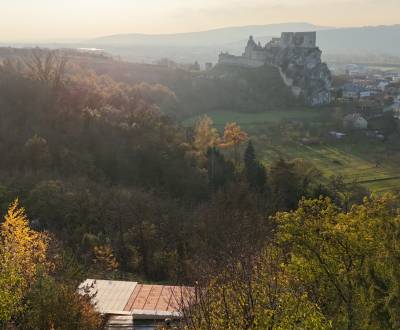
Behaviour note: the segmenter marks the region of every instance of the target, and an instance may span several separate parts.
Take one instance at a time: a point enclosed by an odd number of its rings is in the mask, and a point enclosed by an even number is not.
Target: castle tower
[[[315,48],[316,46],[316,32],[283,32],[281,36],[280,45],[283,48],[293,47],[304,48]]]

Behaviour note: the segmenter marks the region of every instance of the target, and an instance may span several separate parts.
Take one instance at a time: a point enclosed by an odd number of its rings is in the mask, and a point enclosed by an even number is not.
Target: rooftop
[[[94,296],[93,301],[96,305],[97,310],[103,314],[126,315],[131,315],[135,318],[148,319],[153,319],[169,317],[180,317],[180,307],[187,304],[194,293],[194,287],[157,285],[140,284],[136,282],[103,280],[87,279],[79,286],[79,290],[82,294],[87,293]]]

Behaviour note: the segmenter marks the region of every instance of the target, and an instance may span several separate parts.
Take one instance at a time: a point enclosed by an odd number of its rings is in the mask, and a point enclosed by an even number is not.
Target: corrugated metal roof
[[[178,317],[180,308],[184,305],[186,305],[194,294],[194,287],[176,286],[152,285],[138,284],[137,282],[117,281],[86,279],[79,287],[79,291],[83,293],[85,289],[91,294],[96,294],[93,300],[99,312],[107,314],[134,315],[134,318],[150,318],[155,319],[165,317]]]
[[[116,312],[123,311],[129,298],[137,285],[137,282],[116,281],[88,279],[80,285],[80,289],[88,288],[89,294],[95,294],[93,301],[96,305],[97,309],[102,313],[112,313]]]
[[[156,285],[148,285],[138,284],[129,299],[124,309],[126,311],[140,310],[149,311],[154,311],[158,313],[163,312],[178,312],[182,304],[186,304],[194,293],[194,288],[188,287]]]

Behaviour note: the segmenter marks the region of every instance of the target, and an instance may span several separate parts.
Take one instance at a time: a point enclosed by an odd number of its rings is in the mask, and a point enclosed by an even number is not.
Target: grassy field
[[[369,155],[363,154],[359,156],[356,152],[352,152],[340,145],[326,145],[308,146],[299,144],[294,146],[282,146],[270,144],[264,144],[260,143],[258,146],[260,158],[269,163],[280,156],[289,159],[301,158],[310,162],[322,172],[323,176],[327,178],[334,175],[341,175],[347,183],[355,181],[363,185],[373,192],[382,192],[400,188],[400,177],[398,169],[389,162],[380,161],[378,165],[375,156],[377,154]]]
[[[307,121],[320,121],[327,117],[324,109],[305,109],[300,111],[270,112],[251,114],[228,112],[216,112],[209,114],[217,128],[222,131],[226,122],[231,121],[237,122],[241,127],[251,135],[255,143],[259,158],[267,164],[280,157],[287,159],[303,159],[310,162],[320,170],[325,178],[335,175],[342,175],[347,182],[357,181],[373,192],[382,192],[396,189],[400,189],[400,175],[399,166],[392,154],[388,152],[383,142],[369,140],[363,143],[350,143],[346,141],[338,141],[327,144],[315,145],[304,145],[296,142],[284,143],[258,133],[284,120]],[[185,120],[184,125],[191,126],[195,122],[196,117]]]
[[[321,117],[321,110],[313,109],[302,109],[304,110],[280,111],[274,111],[258,113],[245,113],[222,111],[218,111],[206,114],[213,119],[214,124],[218,129],[222,129],[228,121],[238,123],[244,129],[252,133],[256,132],[260,128],[264,127],[270,124],[276,124],[284,120],[316,120]],[[183,123],[186,126],[192,126],[195,122],[198,116],[187,118]]]

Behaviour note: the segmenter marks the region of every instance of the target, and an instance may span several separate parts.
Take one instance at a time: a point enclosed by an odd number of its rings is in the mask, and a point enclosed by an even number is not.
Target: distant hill
[[[97,47],[128,60],[142,62],[155,62],[164,56],[179,62],[192,62],[196,60],[200,62],[216,62],[219,51],[227,51],[234,54],[240,54],[243,50],[249,35],[253,35],[255,39],[264,44],[274,37],[278,36],[285,31],[317,31],[317,42],[324,54],[375,54],[400,55],[400,29],[400,25],[386,26],[378,26],[347,28],[337,28],[318,26],[307,23],[286,23],[282,24],[259,25],[238,27],[230,27],[206,31],[189,33],[152,35],[140,34],[130,34],[106,36],[86,41],[81,44],[86,47]]]
[[[381,26],[354,28],[342,28],[340,29],[317,31],[318,45],[326,52],[347,53],[345,52],[360,53],[368,52],[375,54],[383,54],[400,55],[400,25],[386,26]]]
[[[230,27],[198,32],[174,34],[149,35],[145,34],[127,34],[106,36],[77,43],[40,44],[41,47],[58,48],[66,47],[73,48],[100,48],[113,55],[132,62],[145,63],[154,63],[163,58],[168,58],[177,62],[192,62],[197,61],[201,63],[210,62],[217,62],[219,53],[224,50],[234,54],[241,54],[249,36],[253,35],[256,40],[264,44],[273,37],[280,36],[281,32],[288,31],[317,31],[317,43],[323,52],[323,56],[334,55],[325,57],[330,59],[346,57],[346,61],[353,61],[358,57],[362,63],[370,57],[388,63],[393,63],[391,57],[396,56],[400,58],[400,25],[345,28],[337,28],[318,26],[307,23],[285,23],[281,24],[259,25],[236,27]],[[37,46],[24,44],[25,45],[13,45],[18,47]],[[386,56],[390,60],[385,60],[382,56]]]
[[[140,34],[124,34],[107,36],[89,40],[85,43],[89,44],[121,46],[125,45],[138,46],[136,45],[147,46],[161,45],[168,46],[198,46],[202,47],[209,46],[214,46],[228,44],[243,39],[248,38],[250,34],[255,37],[280,35],[281,31],[317,31],[327,28],[307,23],[284,23],[280,24],[259,25],[236,27],[230,27],[211,30],[198,32],[173,34],[162,34],[158,35]]]

